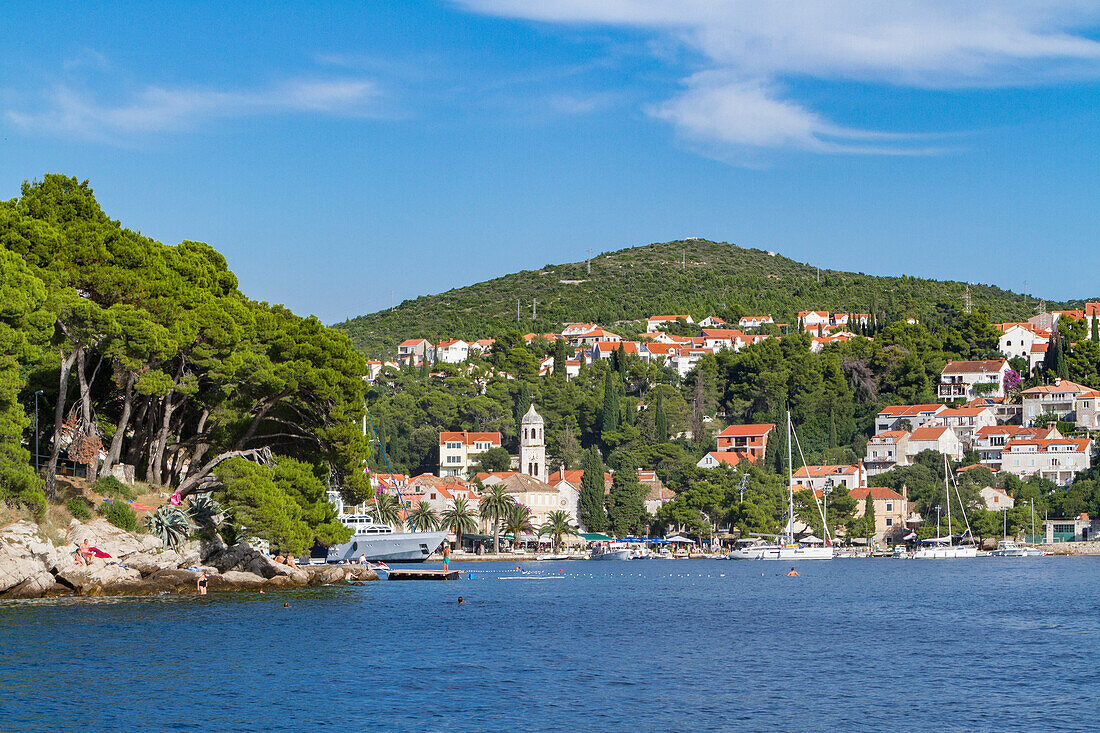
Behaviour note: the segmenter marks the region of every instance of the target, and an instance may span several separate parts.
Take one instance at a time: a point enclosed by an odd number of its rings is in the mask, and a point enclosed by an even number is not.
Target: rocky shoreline
[[[173,594],[198,594],[197,581],[200,572],[207,572],[209,592],[302,588],[346,582],[348,572],[352,582],[378,580],[377,573],[363,566],[312,566],[293,568],[278,563],[244,542],[228,547],[218,538],[204,542],[191,541],[175,549],[166,549],[156,536],[125,532],[100,518],[84,523],[73,520],[67,531],[64,546],[55,546],[33,522],[21,521],[0,528],[0,600],[73,596],[147,596]],[[110,556],[81,566],[73,556],[73,551],[84,539]]]

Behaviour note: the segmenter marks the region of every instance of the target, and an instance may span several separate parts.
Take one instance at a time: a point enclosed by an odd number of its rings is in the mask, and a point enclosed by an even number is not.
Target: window
[[[449,455],[447,458],[447,463],[461,463],[461,456]]]
[[[893,506],[892,502],[887,502],[886,505],[886,511],[888,512],[892,512],[893,510]]]
[[[887,527],[891,527],[893,522],[892,518],[887,517],[885,521]]]

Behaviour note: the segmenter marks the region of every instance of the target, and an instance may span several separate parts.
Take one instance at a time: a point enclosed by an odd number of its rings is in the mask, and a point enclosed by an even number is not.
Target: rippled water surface
[[[799,578],[776,577],[786,566],[713,560],[527,563],[527,577],[500,563],[453,563],[474,576],[457,582],[388,582],[280,593],[12,603],[0,605],[0,731],[299,730],[770,730],[1019,731],[1096,729],[1100,558],[983,559],[951,561],[847,560],[801,564]]]

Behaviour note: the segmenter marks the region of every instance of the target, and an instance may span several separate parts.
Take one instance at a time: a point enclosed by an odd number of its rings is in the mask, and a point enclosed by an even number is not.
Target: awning
[[[599,533],[581,533],[578,535],[588,542],[604,542],[613,541],[614,537]]]
[[[677,543],[695,544],[695,540],[685,537],[677,535],[677,536],[670,537],[667,541]]]
[[[805,544],[813,545],[817,545],[824,544],[823,540],[811,534],[806,536],[799,539],[798,542]]]

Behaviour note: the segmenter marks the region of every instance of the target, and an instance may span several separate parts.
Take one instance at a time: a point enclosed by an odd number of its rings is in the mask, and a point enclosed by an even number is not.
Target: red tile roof
[[[761,436],[767,435],[775,426],[774,424],[747,424],[745,425],[731,425],[719,433],[717,437],[738,437]]]
[[[981,374],[999,372],[1005,365],[1007,360],[1002,359],[998,360],[953,361],[949,361],[940,374]]]
[[[888,487],[869,487],[867,488],[854,488],[849,491],[849,496],[860,501],[865,500],[869,493],[873,500],[904,500],[904,497]]]
[[[949,432],[951,428],[945,427],[922,427],[914,430],[909,438],[912,440],[938,440],[945,432]]]
[[[832,475],[846,475],[858,472],[859,467],[854,465],[811,465],[809,466],[803,466],[793,473],[794,477],[803,478],[821,477]]]
[[[490,442],[495,446],[501,446],[501,438],[499,432],[471,432],[464,431],[460,432],[440,432],[439,444],[442,445],[446,442],[453,441],[463,442],[467,445],[471,445],[476,442]]]

